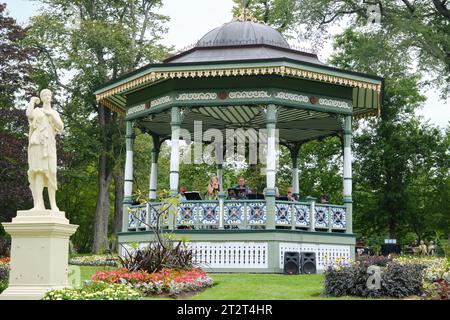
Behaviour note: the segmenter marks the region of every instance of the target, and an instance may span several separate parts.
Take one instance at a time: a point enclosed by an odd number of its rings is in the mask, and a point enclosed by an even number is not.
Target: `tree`
[[[83,0],[74,2],[67,0],[42,0],[51,9],[32,19],[33,34],[29,40],[40,52],[42,74],[49,78],[49,85],[64,89],[69,101],[77,101],[76,110],[71,110],[97,119],[95,124],[83,119],[85,125],[94,125],[95,132],[89,140],[92,146],[99,151],[97,166],[98,174],[98,195],[95,213],[94,234],[92,251],[98,253],[108,247],[108,230],[110,214],[110,189],[114,171],[122,171],[116,168],[117,160],[122,157],[124,148],[123,143],[123,121],[118,121],[118,115],[95,101],[93,93],[96,87],[144,64],[160,60],[167,52],[166,48],[157,44],[164,30],[163,24],[168,18],[155,12],[161,5],[161,0],[115,0],[97,1]],[[68,84],[61,80],[60,75],[66,73],[73,74]],[[117,188],[121,187],[120,177],[116,175],[115,184]],[[116,216],[121,214],[116,204]]]
[[[348,30],[337,38],[335,46],[336,51],[331,61],[335,65],[344,68],[381,75],[385,77],[385,89],[383,97],[381,115],[379,119],[369,119],[355,137],[355,190],[354,194],[356,206],[355,211],[355,229],[366,237],[382,233],[387,229],[390,237],[401,239],[409,232],[414,232],[419,238],[429,235],[431,230],[436,227],[432,217],[436,207],[429,201],[437,191],[433,186],[433,180],[437,178],[442,166],[437,160],[447,156],[441,155],[443,149],[439,130],[428,125],[420,123],[413,111],[424,102],[424,97],[419,94],[419,76],[411,71],[409,67],[411,63],[407,56],[402,58],[396,55],[389,39],[378,34],[368,35]],[[380,61],[379,56],[385,57]]]
[[[246,9],[258,20],[268,24],[275,28],[281,32],[289,32],[298,20],[298,13],[300,9],[298,1],[294,0],[246,0]],[[235,5],[233,8],[233,12],[235,16],[239,15],[243,6],[243,0],[234,0]]]
[[[17,103],[14,96],[21,90],[25,97],[33,88],[30,77],[31,65],[35,57],[35,51],[31,48],[23,45],[22,41],[26,35],[27,30],[19,26],[14,19],[5,15],[6,5],[0,3],[0,124],[0,220],[9,221],[16,213],[17,208],[25,209],[32,204],[30,191],[28,185],[26,170],[27,166],[27,140],[26,136],[28,124],[24,111],[16,107]]]
[[[299,0],[297,5],[299,22],[304,26],[305,32],[304,36],[317,42],[332,34],[331,29],[337,26],[344,26],[349,29],[360,31],[366,34],[373,33],[390,38],[392,45],[392,53],[400,57],[408,55],[416,57],[417,69],[425,74],[434,74],[434,84],[441,87],[444,95],[448,93],[450,80],[450,24],[450,13],[446,0],[418,0],[414,1],[404,0],[399,1],[367,0],[362,1],[350,0],[337,1],[331,0]],[[380,18],[378,27],[372,28],[371,24],[378,13]]]

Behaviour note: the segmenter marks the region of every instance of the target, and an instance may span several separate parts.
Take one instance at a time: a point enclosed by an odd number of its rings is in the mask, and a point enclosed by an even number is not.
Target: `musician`
[[[208,185],[207,192],[207,199],[210,200],[218,200],[219,191],[220,193],[221,191],[221,187],[219,184],[219,182],[217,176],[212,176]]]

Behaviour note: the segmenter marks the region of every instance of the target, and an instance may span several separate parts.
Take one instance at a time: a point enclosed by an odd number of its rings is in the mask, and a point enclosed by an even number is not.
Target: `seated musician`
[[[329,196],[325,194],[323,194],[320,198],[320,203],[323,204],[328,204],[329,202]]]
[[[187,191],[186,187],[187,186],[181,185],[179,189],[179,197],[180,201],[185,201],[187,200],[185,194]]]
[[[242,176],[240,176],[238,181],[238,185],[234,187],[235,190],[236,188],[238,192],[237,197],[241,199],[246,199],[248,194],[249,194],[253,193],[251,189],[246,185],[245,180]]]
[[[219,182],[217,176],[212,176],[208,185],[207,190],[207,197],[205,197],[209,200],[218,200],[218,196],[220,191],[221,191],[221,187],[219,184]]]
[[[293,187],[288,187],[287,191],[287,195],[286,195],[288,199],[288,201],[298,201],[298,195],[293,193]]]

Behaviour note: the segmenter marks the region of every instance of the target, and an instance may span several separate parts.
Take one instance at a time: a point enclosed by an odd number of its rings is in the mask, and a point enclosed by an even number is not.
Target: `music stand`
[[[190,200],[193,201],[198,200],[202,200],[201,196],[200,196],[199,192],[186,192],[185,194],[186,200]]]

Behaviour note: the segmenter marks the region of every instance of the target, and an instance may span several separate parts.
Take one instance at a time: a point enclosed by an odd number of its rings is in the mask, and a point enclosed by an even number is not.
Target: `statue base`
[[[79,226],[70,224],[63,211],[56,212],[49,210],[29,210],[27,211],[18,211],[16,216],[11,223],[2,223],[3,227],[11,236],[11,254],[9,286],[0,296],[0,300],[40,300],[48,290],[60,289],[68,286],[68,264],[69,238]]]

